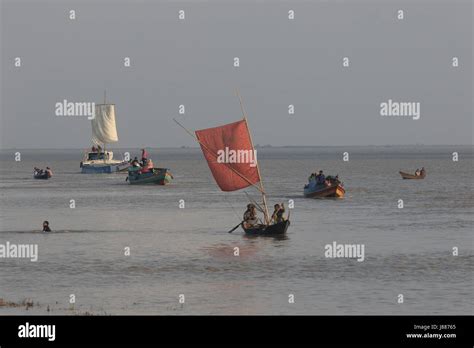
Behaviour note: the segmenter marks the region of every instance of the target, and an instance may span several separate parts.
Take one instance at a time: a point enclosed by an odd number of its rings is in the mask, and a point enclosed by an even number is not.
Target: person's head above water
[[[49,226],[49,222],[48,221],[44,221],[43,223],[43,227]]]

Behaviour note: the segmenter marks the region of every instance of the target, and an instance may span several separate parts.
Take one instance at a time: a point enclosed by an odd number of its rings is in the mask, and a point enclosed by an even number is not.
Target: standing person
[[[44,221],[43,224],[43,228],[42,232],[51,232],[51,230],[49,226],[49,222],[48,221]]]
[[[146,161],[148,158],[148,151],[147,153],[146,149],[142,148],[144,149],[141,149],[142,153],[141,157],[142,163],[146,163]]]
[[[284,204],[285,203],[281,203],[281,205],[279,204],[275,204],[274,207],[274,211],[271,218],[275,224],[278,223],[285,221],[285,219],[283,215],[285,211]]]

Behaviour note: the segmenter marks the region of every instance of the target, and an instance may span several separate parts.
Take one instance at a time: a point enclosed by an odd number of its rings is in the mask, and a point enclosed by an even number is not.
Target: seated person
[[[243,218],[243,223],[245,228],[249,228],[257,224],[257,215],[256,208],[254,204],[251,203],[247,205],[247,209],[244,213]]]

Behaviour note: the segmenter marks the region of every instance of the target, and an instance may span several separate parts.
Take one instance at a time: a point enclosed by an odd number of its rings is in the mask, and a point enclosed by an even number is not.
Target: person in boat
[[[422,167],[422,169],[420,171],[420,176],[424,176],[426,172],[424,167]]]
[[[132,164],[133,167],[141,167],[140,163],[139,162],[137,157],[135,157],[131,164]]]
[[[316,176],[316,180],[317,184],[322,185],[324,185],[326,180],[325,176],[322,170],[320,170],[318,175]]]
[[[91,149],[91,152],[95,152],[94,153],[98,152],[98,150],[95,146],[94,144]]]
[[[274,211],[271,218],[274,224],[286,221],[283,215],[285,211],[284,204],[282,203],[280,204],[275,204],[274,207]]]
[[[98,144],[97,151],[99,153],[103,152],[102,151],[102,147],[99,145]]]
[[[142,151],[141,159],[144,164],[145,162],[148,158],[148,153],[144,148],[140,150]]]
[[[34,173],[35,177],[37,175],[39,175],[40,171],[40,169],[36,167],[34,167]]]
[[[256,225],[258,220],[256,208],[254,204],[251,203],[247,205],[247,210],[244,212],[243,219],[245,227],[250,227]]]
[[[420,176],[421,173],[419,169],[417,168],[415,172],[415,176]]]
[[[49,226],[49,222],[48,221],[44,221],[43,224],[43,228],[42,232],[51,232],[51,230]]]
[[[53,174],[51,169],[49,168],[51,167],[46,167],[45,173],[46,173],[49,178],[52,177]]]

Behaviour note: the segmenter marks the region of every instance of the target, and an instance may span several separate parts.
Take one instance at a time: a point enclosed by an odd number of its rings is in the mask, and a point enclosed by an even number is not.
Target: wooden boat
[[[128,182],[132,185],[155,184],[160,185],[164,185],[168,184],[172,181],[173,177],[167,168],[153,168],[153,171],[142,173],[134,172],[130,171],[127,178]]]
[[[279,223],[271,224],[267,203],[255,150],[251,137],[245,111],[240,97],[238,95],[243,116],[243,120],[220,126],[195,131],[194,133],[188,130],[176,120],[173,120],[196,140],[199,144],[213,176],[217,184],[222,191],[236,191],[251,186],[257,189],[260,193],[262,197],[262,205],[253,202],[260,210],[264,215],[264,223],[252,227],[246,228],[242,222],[229,232],[230,233],[240,226],[247,235],[281,235],[286,233],[291,222],[288,220]],[[238,153],[243,154],[246,160],[238,159]]]
[[[304,188],[304,196],[307,198],[320,198],[331,197],[340,198],[344,197],[345,193],[345,188],[340,184],[336,184],[338,185],[328,186],[321,185],[309,186]]]
[[[290,224],[289,220],[270,225],[261,224],[253,226],[249,228],[245,228],[244,223],[240,224],[247,235],[253,235],[270,236],[281,235],[285,234]]]
[[[426,175],[426,172],[424,171],[419,175],[410,174],[405,172],[399,171],[399,173],[402,177],[404,179],[424,179]]]

